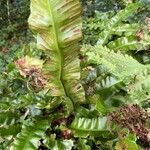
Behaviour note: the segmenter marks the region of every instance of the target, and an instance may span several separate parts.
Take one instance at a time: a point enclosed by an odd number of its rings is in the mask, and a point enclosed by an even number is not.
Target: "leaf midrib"
[[[69,95],[65,86],[63,79],[63,69],[62,71],[63,65],[63,60],[64,62],[62,55],[62,54],[59,43],[58,36],[57,24],[54,17],[53,11],[51,5],[50,0],[47,0],[47,2],[48,8],[50,13],[49,13],[52,19],[52,25],[54,32],[53,31],[55,38],[54,36],[56,47],[57,47],[57,51],[59,55],[59,63],[60,61],[59,66],[59,80],[60,80],[63,87],[63,89],[65,93],[64,93],[66,97],[68,97],[72,102],[74,104],[72,99]]]
[[[57,25],[55,20],[53,12],[51,7],[50,0],[47,0],[48,9],[50,13],[49,13],[52,19],[52,26],[54,30],[54,33],[53,31],[55,38],[54,36],[55,42],[55,44],[57,48],[57,51],[59,55],[59,61],[60,59],[59,68],[59,78],[61,81],[62,69],[62,63],[63,61],[61,56],[62,56],[60,49],[59,41],[58,38],[58,34],[56,25]]]

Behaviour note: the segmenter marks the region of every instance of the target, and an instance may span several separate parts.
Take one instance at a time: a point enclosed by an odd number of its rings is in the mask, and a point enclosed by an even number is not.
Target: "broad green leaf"
[[[77,136],[83,137],[92,136],[96,137],[111,138],[112,136],[110,132],[107,127],[108,127],[107,125],[108,121],[107,123],[107,118],[105,117],[101,118],[99,117],[97,118],[91,118],[93,119],[85,118],[75,118],[75,119],[71,125],[71,129],[74,131],[74,135]]]
[[[10,149],[11,150],[37,150],[39,145],[39,141],[41,140],[45,133],[45,132],[48,128],[48,120],[42,120],[41,119],[37,120],[37,121],[33,123],[29,123],[28,125],[25,125],[21,131],[17,136],[17,137],[13,143]]]
[[[97,99],[96,104],[96,109],[99,113],[103,114],[103,115],[107,113],[108,110],[107,109],[104,103],[101,99]]]
[[[84,90],[79,82],[80,78],[80,62],[78,56],[80,48],[78,44],[82,37],[81,30],[82,26],[81,17],[81,9],[79,0],[43,0],[31,0],[31,14],[29,18],[29,25],[32,30],[37,32],[37,42],[38,48],[44,50],[48,57],[48,58],[45,62],[44,66],[43,71],[48,81],[46,88],[50,90],[52,96],[66,96],[70,98],[74,103],[78,102],[82,102],[85,100],[84,95]]]

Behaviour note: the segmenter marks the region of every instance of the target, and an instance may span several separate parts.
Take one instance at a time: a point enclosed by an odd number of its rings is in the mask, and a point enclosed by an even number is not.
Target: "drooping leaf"
[[[78,57],[79,50],[80,48],[78,43],[81,39],[81,26],[82,28],[81,19],[81,10],[79,0],[55,0],[57,1],[49,0],[31,0],[31,14],[29,18],[29,25],[31,29],[37,32],[37,43],[39,48],[45,51],[49,59],[45,62],[43,70],[49,81],[46,87],[51,92],[52,96],[66,96],[70,98],[74,103],[79,102],[83,102],[85,98],[84,97],[84,92],[82,87],[79,82],[80,76],[80,63]]]
[[[21,131],[17,136],[17,137],[14,142],[13,142],[11,147],[10,150],[28,150],[26,149],[33,150],[37,150],[37,149],[39,145],[39,141],[41,140],[44,135],[46,130],[47,130],[48,126],[48,121],[46,120],[42,120],[40,119],[35,122],[33,124],[32,122],[28,124],[25,125]]]
[[[112,76],[107,75],[109,76],[105,76],[97,79],[95,83],[95,89],[98,91],[104,89],[110,88],[114,86],[119,83],[121,82],[114,77]]]

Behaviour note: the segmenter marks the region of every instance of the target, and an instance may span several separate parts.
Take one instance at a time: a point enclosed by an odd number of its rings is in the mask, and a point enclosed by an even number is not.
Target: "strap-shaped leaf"
[[[79,0],[31,0],[31,14],[29,18],[29,24],[30,28],[37,32],[38,32],[37,39],[37,43],[39,48],[45,51],[49,58],[45,63],[43,70],[48,80],[47,88],[50,89],[52,96],[68,96],[71,100],[75,102],[80,101],[84,101],[84,92],[82,87],[79,82],[80,76],[80,63],[78,57],[79,50],[80,48],[78,43],[81,39],[81,30],[82,26],[81,17],[81,10]]]
[[[117,50],[127,51],[131,50],[135,50],[137,51],[144,50],[148,49],[148,48],[150,44],[149,42],[143,41],[142,40],[140,41],[137,40],[135,36],[130,36],[126,37],[123,37],[119,38],[116,40],[109,43],[108,46],[110,49]]]
[[[108,131],[107,121],[107,117],[100,118],[100,117],[98,118],[91,118],[93,119],[85,118],[76,118],[71,125],[71,127],[74,131],[75,136],[85,137],[90,136],[100,137],[109,138],[111,137],[111,134],[109,130]]]
[[[116,27],[112,29],[112,33],[115,35],[117,35],[121,36],[123,34],[127,36],[134,35],[135,35],[137,31],[141,28],[141,25],[138,23],[128,24],[130,23],[120,23],[119,26]]]
[[[16,139],[12,145],[10,149],[11,150],[37,150],[37,149],[39,145],[39,141],[44,135],[44,134],[48,127],[48,121],[46,120],[40,120],[42,119],[39,120],[34,123],[30,123],[29,125],[25,125],[20,133],[18,134]]]

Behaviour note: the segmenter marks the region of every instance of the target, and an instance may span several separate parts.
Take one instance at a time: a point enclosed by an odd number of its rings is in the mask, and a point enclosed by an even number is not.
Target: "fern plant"
[[[84,92],[80,83],[79,84],[80,74],[80,66],[78,57],[79,49],[79,45],[78,43],[81,39],[81,9],[78,1],[59,1],[53,2],[48,0],[44,2],[40,1],[32,1],[31,6],[31,14],[29,20],[29,25],[34,31],[38,32],[37,39],[37,43],[40,49],[43,49],[49,58],[45,63],[43,69],[45,75],[48,79],[46,87],[50,91],[52,96],[61,96],[68,97],[73,103],[80,102],[84,101]]]
[[[135,50],[143,50],[145,39],[139,45],[135,47],[134,36],[141,27],[140,23],[131,23],[128,19],[131,14],[139,9],[142,5],[138,3],[134,3],[130,4],[110,19],[108,15],[104,22],[102,18],[102,25],[98,37],[100,38],[96,46],[83,46],[82,53],[84,56],[79,59],[82,24],[81,15],[81,9],[79,0],[31,0],[31,14],[29,18],[29,26],[35,34],[37,41],[37,48],[25,50],[21,57],[17,56],[13,63],[9,63],[1,75],[0,88],[0,149],[17,150],[36,150],[40,149],[61,150],[81,149],[85,150],[100,149],[120,149],[125,147],[127,149],[139,149],[141,145],[136,143],[146,137],[148,145],[149,139],[149,125],[147,121],[142,122],[141,129],[146,132],[139,136],[137,133],[135,124],[134,132],[125,128],[121,131],[119,125],[113,120],[111,116],[120,116],[116,113],[119,107],[121,107],[119,112],[130,109],[130,113],[133,104],[138,104],[142,107],[145,102],[149,100],[149,65],[142,64],[126,51]],[[147,118],[150,116],[139,108],[137,114]],[[128,123],[133,116],[126,118],[126,115],[122,115],[124,123]],[[124,53],[114,44],[119,43],[119,46],[124,46]],[[125,38],[127,44],[119,41]],[[80,71],[80,59],[82,63],[82,71]],[[131,38],[134,44],[130,46]],[[149,36],[146,30],[144,35]],[[123,105],[128,105],[128,107],[123,107]],[[146,46],[149,44],[146,40]],[[126,40],[131,37],[130,41]],[[81,73],[83,73],[80,80]]]

